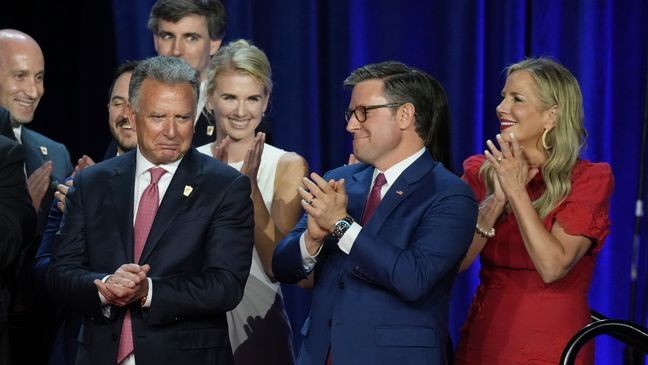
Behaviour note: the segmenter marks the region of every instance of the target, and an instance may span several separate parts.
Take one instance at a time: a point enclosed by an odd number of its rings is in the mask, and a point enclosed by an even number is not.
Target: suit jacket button
[[[328,321],[328,325],[330,328],[332,324],[332,320],[330,318]]]
[[[341,279],[338,283],[339,290],[340,289],[344,289],[345,287],[344,281],[342,280]]]
[[[115,333],[113,331],[112,335],[112,339],[113,341],[117,341],[119,338],[119,336]]]

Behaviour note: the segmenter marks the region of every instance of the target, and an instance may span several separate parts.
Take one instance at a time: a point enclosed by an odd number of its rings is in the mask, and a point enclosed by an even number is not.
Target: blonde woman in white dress
[[[249,177],[252,185],[252,197],[254,205],[255,242],[251,269],[242,301],[235,309],[228,313],[229,334],[236,365],[259,364],[294,364],[290,324],[285,311],[280,285],[273,278],[271,261],[275,246],[294,226],[302,214],[297,188],[302,186],[302,178],[307,174],[308,166],[304,158],[295,153],[285,151],[265,143],[265,133],[254,133],[267,108],[272,89],[271,70],[268,60],[263,51],[244,40],[237,40],[221,48],[211,61],[208,77],[207,102],[216,119],[217,137],[216,142],[197,148],[202,152],[225,162]]]

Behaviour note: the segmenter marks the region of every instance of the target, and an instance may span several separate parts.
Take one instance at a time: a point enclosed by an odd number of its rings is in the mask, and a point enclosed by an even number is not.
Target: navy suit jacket
[[[326,240],[315,269],[315,285],[310,313],[302,330],[303,340],[298,359],[299,364],[323,365],[330,345],[334,364],[446,364],[447,319],[451,288],[460,262],[472,240],[477,214],[477,204],[469,187],[425,153],[403,172],[386,193],[371,219],[362,229],[348,255],[342,252],[333,238]],[[326,174],[325,180],[345,178],[348,197],[347,212],[358,221],[362,215],[375,167],[364,164],[355,164],[336,169]],[[299,238],[306,228],[305,215],[293,231],[278,245],[273,258],[273,272],[280,281],[293,283],[306,277],[299,248]]]
[[[232,359],[225,312],[234,308],[241,299],[250,267],[253,242],[253,209],[249,179],[237,171],[191,148],[183,158],[161,202],[139,264],[149,264],[153,291],[151,308],[142,308],[135,302],[130,307],[134,336],[135,357],[138,365],[173,363],[208,363],[229,364]],[[136,152],[132,151],[83,170],[75,179],[66,200],[66,208],[47,276],[50,291],[62,304],[84,314],[76,364],[114,364],[125,309],[112,306],[109,319],[104,316],[94,281],[114,272],[122,264],[133,262],[133,198]]]
[[[26,186],[25,176],[23,171],[24,161],[24,150],[21,145],[5,136],[0,136],[0,291],[4,285],[7,278],[2,275],[6,269],[13,265],[22,249],[23,241],[23,223],[28,214],[33,215],[33,209],[29,209],[31,205]],[[6,315],[2,301],[0,296],[0,322],[6,321]],[[3,119],[4,110],[0,108],[0,119]]]
[[[10,115],[8,111],[0,106],[0,135],[2,135],[6,137],[15,141],[16,140],[15,135],[11,127]]]
[[[6,364],[11,363],[11,353],[8,338],[8,325],[10,306],[16,287],[16,280],[20,275],[16,270],[20,256],[32,241],[35,219],[35,213],[30,200],[25,181],[24,166],[24,151],[22,146],[10,138],[0,135],[0,364]],[[4,110],[0,108],[0,123],[3,118]]]

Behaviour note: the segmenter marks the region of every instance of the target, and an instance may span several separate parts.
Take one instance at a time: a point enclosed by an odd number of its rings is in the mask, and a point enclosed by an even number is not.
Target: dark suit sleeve
[[[428,205],[422,218],[410,235],[408,245],[403,249],[392,242],[388,242],[383,235],[374,235],[364,228],[356,238],[345,265],[348,270],[358,277],[391,291],[405,300],[412,302],[427,294],[442,280],[448,279],[455,275],[459,263],[470,245],[473,236],[477,213],[477,205],[473,195],[466,184],[461,182],[448,187],[445,193],[429,202],[420,201]],[[407,224],[402,220],[401,225]]]
[[[32,267],[35,276],[36,284],[40,287],[45,288],[46,286],[45,275],[51,259],[55,237],[55,236],[59,229],[62,220],[63,214],[56,205],[60,201],[55,198],[49,212],[47,224],[41,240],[41,242],[33,262]]]
[[[22,240],[22,223],[26,213],[28,202],[28,197],[23,169],[24,153],[21,146],[16,143],[9,143],[8,140],[3,138],[0,149],[0,187],[0,270],[4,269],[14,261],[20,251]]]
[[[160,324],[173,320],[177,321],[186,318],[200,318],[231,310],[239,303],[242,298],[245,284],[249,273],[252,256],[253,239],[253,205],[250,198],[251,190],[249,180],[246,176],[240,175],[225,189],[223,200],[211,218],[204,246],[204,259],[202,269],[197,274],[183,274],[161,277],[152,277],[153,289],[153,298],[145,320],[150,324]]]
[[[84,170],[76,176],[73,186],[67,191],[65,212],[59,233],[55,238],[52,257],[46,275],[47,284],[52,297],[64,303],[68,306],[83,313],[99,317],[103,315],[101,311],[101,305],[94,279],[101,279],[109,273],[96,273],[88,270],[89,260],[89,255],[85,237],[86,216],[83,201],[83,190]]]
[[[306,229],[307,225],[307,216],[305,213],[300,220],[290,233],[277,245],[273,254],[272,265],[273,274],[279,282],[288,283],[295,283],[307,277],[308,273],[304,270],[302,260],[300,245],[300,238]]]

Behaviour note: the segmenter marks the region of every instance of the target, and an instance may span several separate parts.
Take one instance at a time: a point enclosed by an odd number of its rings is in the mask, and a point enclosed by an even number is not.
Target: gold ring
[[[496,161],[497,159],[497,162],[500,162],[504,159],[501,157],[497,157]]]

